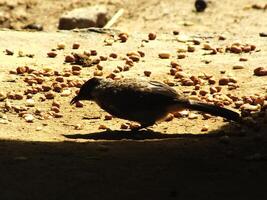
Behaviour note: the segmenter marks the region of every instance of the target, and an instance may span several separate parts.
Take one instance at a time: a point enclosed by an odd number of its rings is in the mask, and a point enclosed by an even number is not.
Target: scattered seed
[[[78,108],[82,108],[83,107],[83,103],[79,101],[78,100],[75,104],[76,107]]]
[[[23,116],[26,122],[32,123],[34,120],[34,116],[30,114],[26,114]]]
[[[130,127],[126,124],[124,123],[122,124],[121,124],[120,128],[123,129],[128,129]]]
[[[79,49],[80,45],[79,43],[73,43],[72,48],[73,49]]]
[[[45,94],[45,98],[48,99],[54,99],[55,95],[53,92],[49,92]]]
[[[104,129],[105,130],[109,128],[105,125],[99,125],[98,129]]]
[[[203,132],[209,131],[208,130],[209,127],[206,125],[204,125],[201,129],[202,133]]]
[[[168,59],[172,56],[171,55],[170,53],[166,51],[167,52],[162,52],[157,55],[162,59]]]
[[[148,39],[151,40],[155,40],[157,36],[156,37],[156,33],[149,33],[148,35]]]
[[[57,53],[52,51],[50,52],[48,52],[47,55],[48,57],[53,58],[57,56]]]
[[[68,56],[65,56],[65,62],[70,63],[74,62],[75,60],[74,56],[70,55],[66,55]]]
[[[29,107],[34,107],[35,105],[35,101],[32,99],[27,99],[26,102],[26,106]]]
[[[248,59],[243,57],[242,57],[238,60],[242,62],[248,61]]]
[[[183,59],[187,56],[184,54],[178,54],[177,58],[178,56],[178,59]]]
[[[148,77],[150,76],[152,72],[150,71],[144,71],[144,75]]]
[[[267,69],[263,67],[259,67],[255,69],[254,70],[254,74],[257,76],[266,76],[267,74]]]
[[[108,56],[115,59],[119,56],[115,53],[112,53]]]
[[[235,70],[240,69],[244,69],[244,66],[240,65],[237,65],[233,66],[234,71]]]

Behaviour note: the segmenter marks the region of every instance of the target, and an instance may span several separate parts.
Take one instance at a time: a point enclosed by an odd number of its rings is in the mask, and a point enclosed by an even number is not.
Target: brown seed
[[[164,120],[167,122],[172,121],[174,119],[174,115],[172,114],[168,114],[166,118]]]
[[[216,87],[212,86],[210,88],[210,93],[212,94],[217,93],[217,91]]]
[[[143,57],[145,56],[145,53],[142,51],[139,50],[137,51],[140,56]]]
[[[126,42],[128,38],[128,34],[126,33],[121,33],[118,35],[120,40],[122,41],[120,42]]]
[[[244,66],[240,65],[237,65],[233,66],[234,71],[235,70],[240,69],[244,69]]]
[[[177,58],[178,56],[178,59],[183,59],[187,56],[184,54],[178,54]]]
[[[216,83],[215,79],[211,78],[209,79],[208,80],[209,84],[212,85]]]
[[[104,73],[100,70],[95,70],[97,71],[94,71],[93,75],[96,76],[102,76],[103,74]]]
[[[123,67],[123,71],[129,71],[130,67],[131,66],[126,65]]]
[[[168,59],[172,56],[171,55],[170,53],[166,51],[167,52],[162,52],[158,54],[159,58],[164,59]]]
[[[151,40],[155,40],[156,38],[156,33],[149,33],[148,35],[148,39]]]
[[[99,56],[100,60],[102,61],[106,61],[107,59],[107,57],[105,56]]]
[[[195,51],[195,47],[193,46],[188,46],[187,49],[188,52],[194,52]]]
[[[52,51],[50,52],[48,52],[47,55],[48,57],[53,58],[57,56],[57,53]]]
[[[103,66],[98,64],[97,66],[96,66],[98,70],[103,70]]]
[[[115,53],[112,53],[108,56],[115,59],[119,56]]]
[[[140,60],[140,56],[138,55],[139,56],[135,55],[131,55],[130,57],[129,55],[129,59],[130,59],[134,62],[138,62]]]
[[[134,64],[133,60],[126,60],[125,63],[126,64],[130,66],[134,66]]]
[[[206,43],[204,44],[203,45],[203,49],[206,50],[212,50],[213,49],[210,44]]]
[[[52,103],[52,106],[55,107],[60,108],[60,103],[58,101],[54,100]]]
[[[222,35],[220,35],[218,39],[221,40],[226,40],[226,37]]]
[[[254,70],[254,74],[257,76],[266,76],[267,74],[267,69],[266,69],[263,67],[259,67],[255,69]]]
[[[235,45],[233,45],[230,47],[230,51],[233,53],[234,53],[238,54],[242,52],[242,48]]]
[[[107,115],[104,116],[104,119],[107,120],[111,120],[113,118],[112,115],[107,114]]]
[[[219,85],[226,85],[230,82],[229,79],[230,78],[225,77],[220,79],[219,80]]]
[[[79,71],[83,69],[81,67],[77,65],[73,65],[72,67],[72,71]]]
[[[16,70],[17,74],[23,74],[27,72],[27,68],[25,67],[17,67]]]
[[[55,95],[53,92],[49,92],[45,94],[45,98],[48,99],[54,99]]]
[[[251,51],[253,51],[257,48],[256,47],[255,45],[250,45]]]
[[[83,107],[83,103],[79,101],[78,100],[75,104],[76,107],[78,108],[82,108]]]
[[[208,94],[208,91],[204,90],[200,90],[199,93],[201,96],[206,96],[204,95]]]
[[[73,49],[79,49],[80,45],[79,43],[73,43],[72,48]]]
[[[177,79],[183,78],[188,76],[185,72],[179,71],[175,73],[175,78],[179,78]]]
[[[204,132],[208,131],[208,126],[206,125],[204,125],[201,129],[202,132]]]
[[[90,50],[90,55],[95,56],[97,55],[97,51],[95,50]]]
[[[192,80],[188,79],[184,79],[180,82],[182,82],[182,85],[187,86],[193,86],[194,84],[194,82]]]
[[[249,45],[247,45],[243,47],[242,50],[243,52],[247,53],[251,51],[251,46]]]
[[[56,118],[62,118],[63,116],[63,114],[59,113],[53,113],[53,116]]]
[[[105,130],[109,128],[105,125],[99,125],[98,129],[104,129]]]
[[[173,31],[173,35],[179,35],[179,31],[175,30]]]
[[[65,62],[70,63],[74,62],[75,60],[74,56],[70,55],[66,55],[68,56],[65,56]]]
[[[64,78],[60,76],[58,76],[58,78],[57,76],[55,80],[58,82],[64,82]]]
[[[126,124],[125,123],[121,124],[121,127],[119,128],[124,129],[128,129],[130,127]]]
[[[246,58],[242,57],[238,60],[242,62],[249,60]]]
[[[148,77],[150,76],[152,72],[150,71],[144,71],[144,75]]]
[[[52,111],[56,113],[59,113],[60,111],[58,107],[54,106],[52,106],[51,108],[51,112]]]
[[[72,70],[72,74],[78,76],[82,73],[81,72],[80,70],[78,71],[79,70],[74,70],[73,72]]]
[[[23,94],[21,93],[15,93],[14,95],[14,99],[18,100],[22,100],[23,98]]]

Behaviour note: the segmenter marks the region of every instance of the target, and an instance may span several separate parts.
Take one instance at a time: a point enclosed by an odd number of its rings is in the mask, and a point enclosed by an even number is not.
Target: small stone
[[[193,46],[188,46],[187,51],[190,52],[194,52],[195,51],[195,47]]]
[[[61,42],[57,44],[57,49],[61,50],[64,49],[65,49],[66,45],[65,43]]]
[[[199,115],[198,115],[194,113],[189,113],[188,118],[189,119],[197,119]]]
[[[26,114],[22,117],[24,117],[25,121],[30,123],[34,121],[34,116],[30,114]]]
[[[76,28],[82,28],[97,27],[102,28],[106,24],[108,20],[107,14],[107,8],[103,5],[96,5],[94,6],[84,7],[75,9],[66,13],[61,16],[59,20],[59,24],[58,28],[61,29],[68,30]]]
[[[225,77],[220,79],[219,80],[219,85],[226,85],[230,82],[229,78]]]
[[[64,97],[71,95],[71,89],[64,89],[61,93],[60,95]]]
[[[26,102],[26,106],[29,107],[34,107],[35,105],[35,101],[34,100],[30,98],[31,99],[27,99]]]

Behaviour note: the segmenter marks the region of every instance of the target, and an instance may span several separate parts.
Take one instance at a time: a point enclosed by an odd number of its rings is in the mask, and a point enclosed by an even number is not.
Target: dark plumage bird
[[[165,117],[170,113],[185,109],[185,108],[205,112],[216,116],[220,116],[230,120],[240,122],[240,115],[234,111],[214,105],[200,102],[192,101],[180,94],[175,90],[167,85],[156,81],[149,81],[133,79],[111,80],[95,78],[90,78],[81,88],[79,94],[72,99],[70,103],[73,104],[78,101],[87,100],[95,101],[100,107],[112,115],[116,117],[137,122],[141,124],[141,129],[152,125],[156,122]]]

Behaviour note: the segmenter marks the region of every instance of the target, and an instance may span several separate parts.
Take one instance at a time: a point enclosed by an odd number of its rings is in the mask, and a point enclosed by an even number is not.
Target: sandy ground
[[[262,199],[267,196],[264,187],[266,183],[266,161],[267,157],[266,140],[266,118],[255,118],[256,127],[241,126],[218,117],[204,120],[202,115],[197,112],[197,119],[175,118],[168,122],[164,121],[138,133],[121,129],[121,125],[128,122],[120,119],[105,120],[106,113],[93,103],[85,102],[83,109],[68,105],[78,88],[72,87],[68,96],[55,92],[55,98],[60,104],[61,118],[38,118],[35,110],[49,113],[53,100],[41,100],[45,93],[41,92],[34,95],[35,105],[26,112],[35,116],[33,123],[28,123],[13,109],[7,110],[5,106],[7,100],[0,101],[1,114],[0,135],[0,149],[1,199],[108,199],[112,198],[145,199]],[[139,50],[146,54],[130,70],[116,74],[119,77],[137,77],[146,79],[173,82],[175,89],[188,95],[194,90],[194,86],[184,86],[170,75],[170,61],[176,61],[181,65],[184,72],[195,76],[212,75],[218,87],[218,80],[225,75],[237,80],[238,89],[229,90],[229,86],[223,86],[220,95],[225,96],[230,94],[235,97],[266,95],[267,91],[266,76],[255,76],[253,72],[256,67],[267,67],[266,56],[267,52],[266,37],[259,37],[259,32],[266,32],[266,10],[249,8],[255,2],[247,0],[233,2],[228,0],[223,3],[211,1],[205,13],[194,13],[193,1],[160,1],[156,0],[146,1],[99,1],[107,4],[112,14],[121,7],[125,8],[125,13],[114,27],[130,34],[126,44],[116,40],[111,46],[105,46],[105,40],[110,39],[110,34],[117,36],[117,32],[111,31],[100,33],[85,30],[80,32],[55,32],[57,25],[57,19],[62,11],[91,4],[90,1],[77,1],[15,1],[11,3],[0,1],[0,9],[11,16],[1,26],[19,30],[26,24],[34,22],[43,25],[45,32],[36,32],[0,30],[0,91],[4,94],[23,92],[31,87],[24,80],[31,75],[27,74],[11,74],[10,70],[16,71],[17,67],[26,66],[36,70],[64,71],[71,69],[72,65],[64,62],[65,57],[73,52],[81,53],[85,50],[96,50],[99,56],[107,56],[111,53],[116,53],[119,58],[99,62],[103,68],[103,77],[107,76],[118,66],[124,66],[126,53]],[[255,45],[257,49],[247,53],[238,54],[227,52],[210,55],[208,51],[203,49],[204,44],[223,49],[236,42]],[[98,67],[83,67],[79,76],[72,75],[64,78],[65,82],[69,81],[86,80],[92,76]],[[47,52],[57,48],[57,43],[66,43],[65,50],[56,50],[57,55],[54,59],[47,57]],[[182,53],[187,56],[183,59],[177,59],[177,49],[187,49],[187,45],[194,46],[195,51]],[[26,106],[26,96],[21,100],[8,99],[12,107]],[[158,54],[167,50],[172,56],[168,59],[159,59]],[[43,85],[55,82],[55,76],[45,76]],[[146,41],[148,32],[157,32],[156,40]],[[80,43],[80,48],[76,50],[71,49],[73,42]],[[26,56],[19,57],[19,50],[25,54],[34,54],[33,58]],[[241,112],[233,103],[225,107]],[[204,83],[200,88],[209,91],[210,84]],[[100,130],[99,125],[106,125],[110,130]],[[152,71],[150,78],[144,75],[144,71]],[[198,40],[200,45],[192,45],[192,39]],[[6,49],[13,51],[14,55],[6,55]],[[178,36],[172,34],[173,30],[181,31]],[[208,126],[208,131],[200,131],[204,126]],[[225,36],[226,40],[218,40],[221,35]],[[246,62],[241,62],[239,58],[247,58]],[[232,69],[238,65],[244,69]],[[19,19],[21,11],[25,16]],[[256,1],[261,5],[266,1]],[[53,3],[54,9],[49,9]]]

